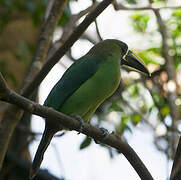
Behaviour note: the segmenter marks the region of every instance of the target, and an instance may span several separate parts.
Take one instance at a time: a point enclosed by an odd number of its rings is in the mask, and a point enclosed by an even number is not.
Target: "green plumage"
[[[44,104],[45,106],[52,107],[58,111],[62,112],[69,115],[74,114],[78,115],[86,121],[91,117],[99,105],[115,91],[118,86],[120,82],[120,59],[121,55],[120,46],[120,41],[116,41],[112,42],[108,40],[105,42],[99,44],[92,49],[84,56],[78,60],[64,73],[63,77],[59,80],[50,93],[46,100]],[[103,48],[106,44],[107,42],[107,46]]]
[[[126,44],[120,41],[116,40],[106,40],[101,42],[96,45],[85,55],[79,59],[71,66],[67,70],[51,91],[44,103],[45,106],[51,107],[58,111],[59,111],[68,115],[76,115],[81,117],[84,121],[88,121],[102,102],[114,93],[118,86],[120,82],[120,65],[124,65],[129,66],[139,71],[149,74],[149,73],[144,64],[134,55],[132,51],[128,51],[128,48]],[[34,159],[32,167],[30,173],[30,178],[33,178],[37,171],[40,165],[43,158],[43,155],[50,142],[52,138],[55,133],[63,128],[54,122],[47,118],[44,132],[41,141]]]
[[[97,70],[98,66],[98,62],[91,60],[91,58],[85,58],[87,59],[82,58],[78,60],[64,73],[64,74],[62,77],[56,84],[51,91],[44,103],[45,106],[51,107],[59,111],[62,105],[78,88],[86,81],[94,75]],[[89,68],[89,71],[86,69]]]

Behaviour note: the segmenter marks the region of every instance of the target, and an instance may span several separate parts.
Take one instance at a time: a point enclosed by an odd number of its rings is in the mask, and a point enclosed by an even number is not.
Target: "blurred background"
[[[143,161],[155,179],[160,180],[166,180],[169,176],[181,129],[181,25],[181,4],[180,0],[147,0],[143,1],[137,0],[115,0],[113,4],[108,7],[86,31],[59,62],[53,68],[42,82],[38,91],[33,95],[33,99],[42,104],[46,98],[51,89],[60,78],[66,69],[80,57],[86,53],[95,44],[102,40],[112,38],[124,41],[145,63],[152,74],[151,78],[145,76],[124,68],[121,69],[121,84],[115,93],[100,106],[91,120],[90,123],[95,126],[102,127],[120,134],[131,146]],[[49,171],[41,171],[50,175],[49,179],[79,180],[102,179],[106,180],[111,179],[139,179],[139,177],[126,159],[120,154],[110,147],[96,144],[92,139],[76,132],[72,131],[73,132],[57,133],[45,155],[42,167]],[[10,87],[18,92],[31,65],[42,25],[45,20],[53,1],[49,0],[24,1],[20,0],[0,0],[0,70],[7,81]],[[40,117],[24,113],[23,117],[17,127],[11,141],[9,148],[9,153],[6,157],[3,169],[0,175],[0,179],[4,180],[15,179],[19,180],[24,179],[23,173],[25,171],[24,159],[30,162],[35,153],[44,128],[44,120]],[[54,35],[48,53],[50,53],[64,42],[80,22],[84,19],[86,14],[92,11],[98,1],[92,0],[70,0],[67,4],[60,19],[58,24],[54,29]],[[8,104],[0,102],[0,119],[2,116],[7,105]],[[39,62],[35,65],[40,68],[43,64]],[[22,160],[22,164],[17,163]]]

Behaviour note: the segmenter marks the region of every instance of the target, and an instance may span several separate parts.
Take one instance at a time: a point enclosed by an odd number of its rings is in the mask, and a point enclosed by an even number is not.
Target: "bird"
[[[52,108],[69,116],[73,115],[78,117],[87,123],[101,103],[109,97],[115,92],[119,85],[121,80],[121,71],[120,66],[126,66],[140,72],[150,76],[149,71],[143,61],[138,57],[130,50],[128,48],[127,44],[119,40],[113,39],[108,39],[100,42],[95,45],[83,56],[77,60],[68,68],[60,79],[55,85],[50,92],[44,103],[44,106]],[[50,119],[45,119],[45,127],[43,135],[34,158],[30,172],[29,178],[33,179],[37,173],[43,159],[44,154],[49,144],[55,133],[66,128],[56,123]]]

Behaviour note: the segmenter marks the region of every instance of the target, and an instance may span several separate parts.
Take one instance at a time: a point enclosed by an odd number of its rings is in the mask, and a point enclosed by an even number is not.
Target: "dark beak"
[[[127,54],[124,58],[125,59],[121,59],[121,65],[125,65],[127,68],[127,66],[132,69],[136,71],[140,72],[149,76],[151,76],[151,75],[146,66],[140,58],[136,56],[133,52],[129,50]]]

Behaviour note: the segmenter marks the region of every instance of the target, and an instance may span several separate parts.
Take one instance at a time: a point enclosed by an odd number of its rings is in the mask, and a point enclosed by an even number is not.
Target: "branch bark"
[[[5,84],[0,84],[0,90],[3,92],[0,94],[5,94],[0,97],[1,100],[14,104],[33,114],[39,115],[40,116],[44,118],[48,118],[59,123],[61,125],[68,129],[73,130],[79,131],[80,127],[80,122],[73,118],[57,111],[53,110],[52,108],[48,108],[38,104],[22,96],[21,96],[8,88],[7,87],[6,82],[4,81],[2,76],[0,73],[0,77],[1,81]],[[113,133],[108,136],[109,137],[103,138],[103,134],[101,130],[98,128],[94,127],[89,124],[85,123],[83,128],[82,133],[94,139],[98,142],[103,143],[109,146],[113,147],[119,151],[117,152],[123,153],[123,154],[127,159],[133,167],[141,179],[153,180],[153,178],[141,160],[133,149],[119,136]],[[6,87],[4,90],[3,87]]]
[[[83,10],[76,14],[73,14],[69,21],[64,27],[63,32],[60,39],[55,42],[50,49],[46,58],[46,61],[45,62],[53,56],[51,55],[55,55],[54,54],[62,45],[68,38],[74,30],[76,28],[76,24],[79,19],[92,11],[93,11],[98,4],[99,3],[95,3],[93,4],[87,8]]]
[[[63,12],[63,10],[66,5],[68,1],[69,0],[63,0],[61,1],[54,1],[52,5],[51,10],[48,10],[49,12],[47,16],[47,18],[45,18],[45,21],[42,26],[38,42],[37,41],[37,45],[36,50],[32,59],[32,62],[30,66],[29,71],[23,83],[21,90],[22,93],[26,88],[31,80],[35,77],[40,70],[42,66],[42,62],[43,62],[47,54],[50,44],[52,40],[54,31],[56,26],[57,26],[59,19],[61,16]]]
[[[176,85],[176,76],[175,71],[173,58],[168,54],[169,50],[169,47],[167,41],[168,40],[166,27],[163,21],[159,11],[158,9],[153,9],[153,11],[156,17],[159,28],[162,38],[162,55],[164,58],[166,62],[165,64],[166,66],[166,71],[168,75],[168,81],[173,81]],[[181,172],[181,162],[180,164],[181,155],[180,150],[181,152],[181,137],[177,148],[177,152],[176,150],[176,146],[178,142],[178,135],[174,132],[172,132],[171,142],[173,150],[173,155],[176,151],[176,154],[174,159],[174,163],[172,169],[171,175],[171,179],[173,179],[176,177],[180,176]],[[177,129],[176,124],[179,118],[179,112],[177,107],[175,103],[176,97],[176,96],[175,92],[168,92],[167,96],[170,109],[170,111],[172,119],[172,126],[170,126],[174,129]]]
[[[173,164],[170,178],[172,180],[176,180],[181,179],[181,139],[180,137],[179,142],[177,148],[177,150],[175,155]]]
[[[113,6],[116,11],[121,10],[126,10],[130,11],[131,9],[131,11],[140,10],[154,10],[169,9],[176,9],[181,8],[181,6],[166,6],[155,8],[157,7],[152,7],[151,3],[149,6],[141,7],[127,7],[120,3],[119,4],[116,0],[113,2]]]
[[[25,179],[27,180],[29,175],[29,170],[31,166],[31,163],[18,156],[14,152],[10,151],[8,151],[6,156],[5,159],[5,163],[10,164],[11,164],[11,169],[16,175],[17,176],[16,179]],[[36,180],[65,180],[65,178],[58,178],[49,173],[46,169],[44,170],[40,169],[38,173],[37,172]],[[6,177],[2,177],[5,179],[6,179]],[[6,174],[5,172],[4,174]],[[14,179],[14,176],[13,177]]]

